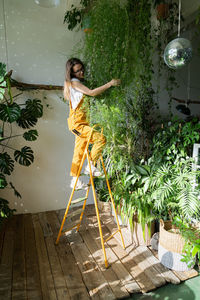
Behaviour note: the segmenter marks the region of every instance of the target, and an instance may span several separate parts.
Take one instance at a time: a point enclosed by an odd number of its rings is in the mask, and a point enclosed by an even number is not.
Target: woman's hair
[[[76,77],[76,74],[73,73],[73,66],[77,64],[81,64],[84,70],[84,65],[82,61],[80,59],[76,58],[72,58],[70,59],[66,62],[66,72],[64,86],[64,99],[68,99],[69,101],[69,87],[71,83],[71,79]]]

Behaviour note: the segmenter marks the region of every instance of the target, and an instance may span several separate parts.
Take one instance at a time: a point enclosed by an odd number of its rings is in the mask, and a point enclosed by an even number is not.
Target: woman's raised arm
[[[102,93],[106,90],[110,88],[112,86],[117,86],[119,85],[121,81],[118,79],[112,79],[112,80],[104,85],[101,86],[91,90],[80,82],[78,81],[72,81],[72,87],[86,95],[92,96],[96,96]]]

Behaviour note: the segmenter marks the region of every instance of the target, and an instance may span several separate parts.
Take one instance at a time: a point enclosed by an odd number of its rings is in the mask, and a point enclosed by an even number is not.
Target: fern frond
[[[178,195],[177,199],[178,199],[180,207],[185,217],[192,217],[193,215],[197,215],[200,210],[200,201],[198,196],[197,191],[192,190],[191,185],[189,184],[183,189],[182,189]]]

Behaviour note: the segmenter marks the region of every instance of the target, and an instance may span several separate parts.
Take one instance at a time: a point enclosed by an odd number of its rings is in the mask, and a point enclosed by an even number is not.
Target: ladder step
[[[62,230],[62,234],[64,234],[66,232],[71,231],[73,228],[77,227],[78,224],[79,226],[80,220],[78,220],[74,222],[66,225]]]
[[[68,217],[71,218],[77,215],[81,214],[82,210],[83,212],[82,208],[81,206],[81,208],[71,212],[67,215],[67,219]]]
[[[79,198],[71,201],[71,204],[76,204],[82,202],[88,198],[84,197],[83,198]]]

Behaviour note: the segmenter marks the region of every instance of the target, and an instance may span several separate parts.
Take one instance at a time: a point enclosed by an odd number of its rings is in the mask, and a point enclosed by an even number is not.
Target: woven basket
[[[166,267],[173,270],[180,271],[188,271],[189,269],[186,263],[181,261],[183,248],[185,243],[184,240],[180,234],[176,232],[177,228],[176,227],[172,225],[171,221],[166,221],[160,220],[160,230],[158,250],[158,256],[161,263]],[[170,232],[171,229],[175,230],[173,231],[175,232]]]

